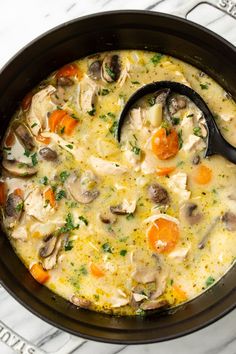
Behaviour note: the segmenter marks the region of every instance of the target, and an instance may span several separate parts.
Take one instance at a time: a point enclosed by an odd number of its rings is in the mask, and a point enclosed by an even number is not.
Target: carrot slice
[[[72,63],[73,64],[68,64],[59,69],[56,74],[56,78],[65,77],[72,77],[77,75],[79,71],[78,66],[76,64]]]
[[[165,218],[158,218],[149,229],[148,232],[148,238],[150,246],[158,253],[168,253],[174,249],[179,239],[179,229],[176,223],[172,221],[164,219]]]
[[[3,206],[5,205],[6,199],[6,186],[5,182],[0,181],[0,205]]]
[[[64,110],[57,110],[53,111],[49,118],[49,127],[52,132],[56,132],[58,126],[63,117],[67,114]]]
[[[165,160],[175,156],[178,153],[179,149],[178,135],[174,129],[171,129],[169,133],[167,135],[167,132],[165,128],[161,128],[153,135],[152,140],[152,149],[153,151],[160,160]]]
[[[103,270],[102,270],[97,266],[93,263],[91,263],[90,266],[90,270],[92,274],[93,275],[97,277],[103,277],[105,274]]]
[[[5,140],[5,143],[6,147],[12,147],[14,144],[15,140],[15,136],[12,131],[9,131],[9,132]]]
[[[51,140],[49,137],[43,137],[43,136],[39,134],[40,135],[36,136],[36,140],[42,143],[47,145],[50,144]]]
[[[66,115],[65,114],[60,122],[59,121],[58,129],[61,133],[61,131],[67,135],[71,135],[75,127],[77,126],[78,122],[78,121],[71,117],[67,114]]]
[[[175,285],[172,286],[173,290],[173,294],[176,299],[177,297],[177,300],[182,301],[183,301],[187,300],[187,296],[185,292],[185,291],[182,290],[179,286]]]
[[[53,190],[50,188],[46,190],[44,194],[45,200],[48,201],[51,207],[54,208],[56,204],[56,202]]]
[[[175,170],[176,167],[174,166],[172,167],[158,167],[157,170],[157,175],[160,176],[164,176],[168,175]]]
[[[22,189],[18,188],[14,190],[14,194],[22,198],[23,198],[23,193]]]
[[[23,110],[28,110],[30,106],[32,101],[33,93],[31,92],[29,92],[23,99],[21,103],[21,106]]]
[[[202,185],[207,184],[211,181],[212,177],[212,170],[206,166],[204,165],[198,165],[195,171],[194,178],[195,182]]]
[[[36,263],[30,268],[30,272],[32,276],[33,276],[35,280],[41,284],[43,284],[49,280],[50,276],[48,272],[44,270],[41,264],[37,263]]]

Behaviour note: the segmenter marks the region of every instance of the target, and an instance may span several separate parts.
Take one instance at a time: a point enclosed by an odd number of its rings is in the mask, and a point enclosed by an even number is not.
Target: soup
[[[144,97],[131,108],[124,124],[120,144],[116,137],[119,116],[126,101],[138,88],[153,81],[168,80],[180,82],[190,86],[200,94],[209,106],[224,136],[236,147],[235,127],[236,105],[228,93],[203,72],[173,57],[146,51],[128,50],[96,54],[76,61],[63,67],[52,74],[24,98],[10,123],[2,144],[3,155],[0,188],[0,200],[2,208],[2,224],[16,253],[37,281],[79,307],[119,315],[142,315],[150,311],[177,306],[196,297],[219,280],[232,265],[236,255],[236,190],[236,166],[219,156],[204,157],[208,133],[202,112],[186,97],[172,93],[165,89]]]

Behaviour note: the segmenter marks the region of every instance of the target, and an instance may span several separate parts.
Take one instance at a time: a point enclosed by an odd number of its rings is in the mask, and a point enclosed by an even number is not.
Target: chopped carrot
[[[78,123],[79,122],[75,119],[71,117],[67,114],[65,115],[64,115],[62,119],[59,123],[58,128],[60,132],[62,131],[67,135],[71,135],[74,129]]]
[[[179,286],[175,285],[172,286],[173,290],[173,294],[176,299],[177,297],[177,300],[182,301],[183,301],[187,300],[187,296],[185,292],[185,291],[182,290]]]
[[[173,129],[172,128],[168,134],[165,128],[161,128],[153,135],[152,140],[152,149],[153,151],[160,160],[165,160],[175,156],[178,152],[179,148],[178,136],[175,130]]]
[[[41,284],[43,284],[49,280],[50,276],[48,272],[44,270],[41,264],[37,263],[36,263],[30,268],[30,272],[32,276],[33,276],[35,280]]]
[[[36,136],[36,140],[42,143],[47,145],[50,144],[51,140],[49,137],[45,137],[39,134],[40,135]]]
[[[149,229],[148,232],[148,238],[150,246],[158,253],[168,253],[174,249],[179,239],[179,229],[176,223],[172,221],[164,219],[165,218],[158,218]]]
[[[204,165],[201,165],[197,166],[195,171],[194,178],[195,182],[202,185],[207,184],[211,181],[212,177],[212,170],[206,166]]]
[[[9,132],[5,140],[5,143],[6,147],[12,147],[14,144],[15,140],[15,136],[12,131],[9,131]]]
[[[48,201],[51,207],[54,208],[56,204],[55,196],[53,190],[50,188],[46,190],[44,194],[45,200]]]
[[[23,198],[23,190],[19,188],[18,188],[14,190],[14,194],[22,198]]]
[[[29,92],[23,99],[21,103],[21,106],[23,110],[25,110],[29,109],[30,106],[32,101],[33,93],[31,92]]]
[[[49,118],[49,127],[52,132],[56,132],[58,126],[63,117],[67,114],[66,111],[62,110],[56,110],[54,111],[53,111]]]
[[[65,77],[71,77],[81,75],[80,71],[78,67],[75,63],[71,63],[73,64],[68,64],[59,69],[56,74],[56,78]]]
[[[172,167],[158,167],[157,170],[157,175],[160,176],[164,176],[168,175],[175,170],[176,167],[174,166]]]
[[[0,205],[3,206],[5,205],[6,199],[6,186],[5,182],[0,181]]]
[[[93,275],[97,277],[103,277],[105,275],[104,271],[97,266],[93,263],[91,263],[90,266],[90,270],[92,274]]]

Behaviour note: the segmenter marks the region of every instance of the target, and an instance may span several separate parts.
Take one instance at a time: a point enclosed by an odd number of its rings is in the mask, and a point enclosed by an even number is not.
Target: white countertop
[[[190,354],[236,354],[236,309],[222,319],[206,328],[195,333],[178,339],[162,343],[136,346],[113,345],[88,341],[70,335],[55,328],[39,319],[21,306],[4,290],[0,286],[0,354],[11,354],[16,351],[22,354],[31,353],[90,354],[94,352],[98,354]],[[170,13],[175,13],[185,6],[193,7],[195,0],[85,0],[3,0],[0,3],[0,46],[1,50],[0,61],[0,67],[23,46],[31,40],[47,30],[59,24],[83,15],[96,12],[119,9],[145,9]],[[205,26],[218,33],[236,45],[236,20],[211,6],[204,4],[189,13],[188,18]],[[213,2],[217,5],[218,0],[209,0]],[[225,2],[236,2],[226,0]],[[20,336],[14,334],[12,330]]]

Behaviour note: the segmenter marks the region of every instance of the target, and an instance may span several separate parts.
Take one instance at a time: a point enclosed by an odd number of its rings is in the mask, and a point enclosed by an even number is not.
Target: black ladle
[[[119,119],[117,133],[117,138],[120,143],[122,127],[130,109],[136,102],[138,100],[148,94],[154,93],[162,89],[169,89],[171,93],[175,93],[183,95],[189,98],[200,110],[204,115],[207,127],[208,134],[207,139],[207,148],[204,156],[211,156],[217,154],[221,155],[227,159],[231,162],[236,164],[236,148],[234,147],[225,140],[218,128],[212,114],[204,100],[203,100],[199,94],[189,87],[183,84],[177,82],[167,81],[161,81],[148,84],[144,86],[135,92],[130,98],[125,105]]]

